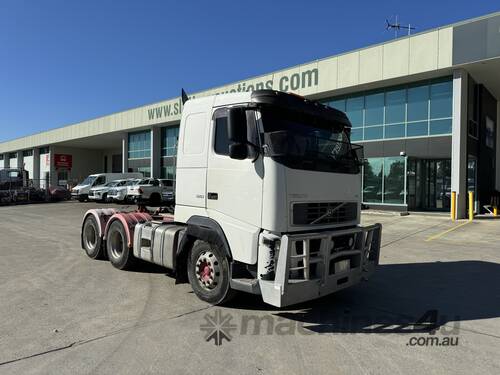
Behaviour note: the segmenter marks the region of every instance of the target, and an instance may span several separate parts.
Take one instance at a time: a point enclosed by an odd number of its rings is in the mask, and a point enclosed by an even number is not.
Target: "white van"
[[[103,185],[114,180],[134,178],[143,178],[143,173],[101,173],[99,174],[94,174],[90,175],[83,181],[76,186],[72,188],[71,193],[72,197],[82,202],[88,199],[88,195],[91,188]]]

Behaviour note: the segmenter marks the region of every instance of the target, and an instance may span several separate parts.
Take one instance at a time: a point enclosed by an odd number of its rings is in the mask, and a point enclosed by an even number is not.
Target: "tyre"
[[[235,291],[230,289],[230,269],[228,260],[223,251],[216,246],[207,242],[198,239],[194,244],[188,255],[187,268],[188,279],[195,294],[202,300],[215,305],[221,304],[228,301],[235,295]]]
[[[108,257],[113,266],[121,270],[129,269],[134,265],[136,260],[133,255],[132,249],[128,247],[126,233],[122,223],[118,220],[115,220],[110,226],[107,234],[106,243],[106,249]]]
[[[105,252],[102,245],[102,239],[99,234],[99,229],[97,221],[93,215],[89,215],[85,220],[83,225],[82,236],[82,242],[86,253],[90,258],[95,259],[101,259],[105,258]]]
[[[79,202],[84,202],[85,200],[83,196],[79,196],[78,199]]]
[[[152,207],[153,206],[161,206],[161,204],[162,198],[161,200],[161,195],[157,193],[153,193],[150,197],[149,201]]]
[[[102,196],[101,201],[105,203],[107,202],[107,193],[104,193]]]

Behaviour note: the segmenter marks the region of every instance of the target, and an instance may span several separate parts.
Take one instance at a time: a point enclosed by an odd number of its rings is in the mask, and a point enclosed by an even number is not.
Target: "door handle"
[[[214,192],[208,192],[207,194],[207,198],[211,200],[218,200],[218,193]]]

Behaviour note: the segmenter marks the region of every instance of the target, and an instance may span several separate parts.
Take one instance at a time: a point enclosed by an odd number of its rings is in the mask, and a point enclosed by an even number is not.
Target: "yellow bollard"
[[[451,203],[450,201],[451,206],[450,215],[452,220],[455,221],[456,217],[456,193],[454,190],[451,194]]]
[[[472,221],[474,216],[474,193],[471,191],[468,192],[469,202],[469,221]]]
[[[498,207],[495,206],[493,209],[493,216],[498,216]]]

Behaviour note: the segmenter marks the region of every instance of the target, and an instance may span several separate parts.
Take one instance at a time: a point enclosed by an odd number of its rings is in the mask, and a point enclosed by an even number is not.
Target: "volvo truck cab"
[[[127,268],[138,258],[172,269],[179,281],[189,281],[196,295],[203,300],[215,304],[223,303],[238,290],[261,295],[265,302],[275,306],[284,306],[313,299],[353,285],[372,275],[379,258],[381,228],[379,224],[367,227],[360,226],[362,147],[350,143],[350,122],[344,113],[295,95],[269,90],[220,95],[189,100],[185,104],[181,120],[177,156],[175,214],[163,214],[161,209],[153,213],[142,210],[127,213],[107,210],[91,210],[86,213],[82,226],[82,245],[90,257],[107,256],[116,268]]]

